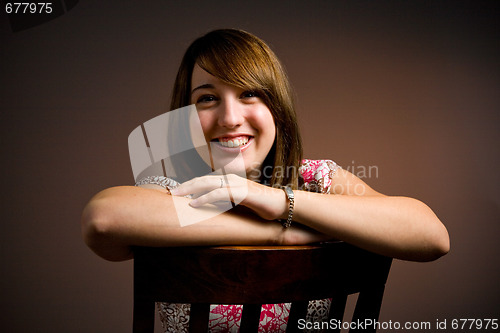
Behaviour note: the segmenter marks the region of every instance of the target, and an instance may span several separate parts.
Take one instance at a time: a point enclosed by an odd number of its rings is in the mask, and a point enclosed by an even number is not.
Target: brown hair
[[[196,63],[204,70],[227,84],[258,92],[271,112],[276,126],[276,136],[274,144],[262,167],[272,167],[272,175],[268,178],[261,176],[261,182],[273,186],[289,185],[296,189],[298,185],[298,169],[302,156],[302,144],[294,104],[292,90],[285,72],[279,60],[270,48],[259,38],[247,32],[233,29],[222,29],[213,31],[195,40],[188,48],[183,58],[175,82],[171,102],[171,109],[173,110],[190,104],[191,80],[194,67]]]

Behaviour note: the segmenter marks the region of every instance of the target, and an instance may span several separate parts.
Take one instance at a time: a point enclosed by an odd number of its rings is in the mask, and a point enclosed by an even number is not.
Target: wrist
[[[289,228],[292,222],[294,209],[295,196],[293,191],[290,187],[286,186],[282,188],[284,192],[286,197],[287,208],[286,210],[284,219],[281,220],[282,223],[284,228]]]
[[[280,198],[280,202],[279,206],[280,208],[278,216],[277,215],[276,220],[280,221],[285,220],[288,216],[288,212],[289,208],[288,199],[286,193],[282,190],[284,189],[279,188],[275,190],[279,193],[278,195]]]
[[[282,225],[279,221],[273,221],[269,224],[272,224],[273,232],[272,234],[276,237],[273,240],[273,244],[271,245],[280,246],[287,245],[287,241],[288,235],[287,237],[288,232],[285,232],[285,230]]]

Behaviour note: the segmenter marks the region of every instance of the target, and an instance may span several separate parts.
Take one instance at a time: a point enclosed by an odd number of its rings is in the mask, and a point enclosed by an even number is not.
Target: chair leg
[[[134,301],[133,318],[133,333],[154,333],[155,315],[155,302],[135,299]]]
[[[378,321],[385,287],[385,283],[381,285],[372,287],[368,290],[364,290],[360,292],[358,298],[352,320],[352,322],[357,322],[359,320],[365,323],[367,322],[361,318],[369,320],[374,320],[373,325],[362,327],[365,329],[360,329],[358,328],[349,330],[349,333],[364,332],[371,332],[375,333],[378,329],[374,322]]]
[[[261,310],[262,305],[258,304],[244,304],[243,308],[240,326],[240,333],[257,332],[259,327]]]
[[[210,310],[210,303],[203,303],[199,304],[195,303],[191,305],[190,313],[189,328],[189,333],[204,333],[208,331],[208,327]]]
[[[346,295],[341,295],[336,297],[332,299],[329,314],[328,321],[332,320],[332,319],[338,322],[342,322],[344,315],[348,296],[345,294]],[[338,325],[340,326],[336,329],[331,330],[335,333],[340,333],[341,329],[340,325]]]

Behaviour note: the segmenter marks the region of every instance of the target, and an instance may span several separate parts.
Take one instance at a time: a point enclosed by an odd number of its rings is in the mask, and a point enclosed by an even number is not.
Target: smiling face
[[[273,145],[276,134],[275,124],[271,112],[258,93],[227,84],[195,65],[193,72],[191,84],[191,104],[195,104],[198,112],[198,116],[204,133],[205,139],[211,151],[212,156],[237,156],[241,151],[247,174],[250,174],[252,170],[259,170],[263,162]]]
[[[298,172],[283,172],[283,170],[298,170],[302,156],[302,145],[293,98],[293,93],[284,69],[276,55],[263,40],[245,31],[232,29],[217,29],[197,38],[188,48],[183,57],[175,80],[170,107],[173,110],[196,103],[190,92],[201,85],[212,84],[203,88],[215,90],[221,86],[242,88],[239,94],[233,93],[232,100],[241,102],[237,106],[242,120],[241,124],[229,125],[222,119],[214,120],[215,115],[206,114],[207,108],[199,108],[206,133],[206,140],[214,146],[212,150],[222,152],[221,146],[242,145],[241,149],[248,167],[257,166],[268,153],[260,169],[265,168],[259,180],[254,173],[250,178],[264,184],[277,187],[287,185],[297,188],[299,183]],[[248,131],[254,131],[253,143],[249,132],[237,141],[229,134]],[[225,97],[218,101],[214,94],[214,100],[207,99],[216,105],[216,109],[229,104]],[[201,154],[198,148],[197,152],[207,164],[212,165],[205,148]],[[239,98],[247,90],[260,93],[256,97],[247,94],[245,98]],[[202,70],[209,75],[205,77],[215,82],[201,82]],[[180,172],[185,172],[185,166],[179,165]],[[259,121],[259,118],[270,119],[266,122]],[[265,108],[269,113],[260,113]],[[251,104],[254,99],[259,103]],[[245,99],[251,103],[245,104]],[[207,73],[212,73],[215,78]]]

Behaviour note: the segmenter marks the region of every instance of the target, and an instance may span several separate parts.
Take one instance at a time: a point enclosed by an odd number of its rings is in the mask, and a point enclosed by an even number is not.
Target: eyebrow
[[[193,94],[196,90],[208,88],[209,89],[213,89],[216,87],[212,84],[205,84],[201,85],[195,88],[191,91],[191,94]]]

